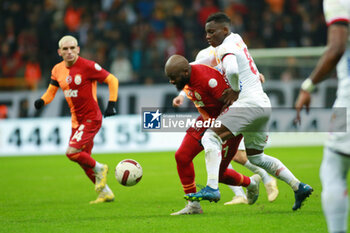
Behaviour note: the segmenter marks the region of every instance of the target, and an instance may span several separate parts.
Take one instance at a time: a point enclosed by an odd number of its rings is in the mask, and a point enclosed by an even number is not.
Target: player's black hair
[[[213,21],[217,23],[226,23],[230,24],[231,22],[230,18],[224,13],[222,12],[219,12],[212,14],[207,18],[206,23]]]

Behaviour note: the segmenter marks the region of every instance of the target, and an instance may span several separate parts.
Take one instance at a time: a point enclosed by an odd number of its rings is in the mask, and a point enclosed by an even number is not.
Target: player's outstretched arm
[[[42,108],[45,104],[49,104],[54,98],[57,92],[58,88],[58,86],[54,85],[57,83],[53,83],[51,82],[47,90],[43,96],[39,99],[37,99],[34,103],[35,108],[38,110]]]
[[[115,105],[117,100],[118,94],[119,82],[117,78],[113,75],[111,74],[110,73],[104,81],[108,86],[109,88],[109,99],[107,107],[104,114],[104,117],[107,117],[112,116],[117,114],[116,107]]]

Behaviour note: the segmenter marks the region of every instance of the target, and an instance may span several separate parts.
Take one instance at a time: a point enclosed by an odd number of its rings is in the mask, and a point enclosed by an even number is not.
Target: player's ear
[[[78,55],[80,52],[80,48],[81,47],[77,46],[77,51]]]
[[[225,26],[224,25],[223,30],[225,34],[226,35],[230,33],[230,30],[228,26]]]
[[[59,56],[63,56],[61,54],[61,50],[59,49],[57,49],[57,52]]]

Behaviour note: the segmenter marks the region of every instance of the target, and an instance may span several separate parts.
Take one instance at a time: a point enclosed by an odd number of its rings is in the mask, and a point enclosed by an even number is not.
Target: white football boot
[[[244,204],[248,204],[248,201],[246,197],[244,196],[234,196],[232,200],[224,203],[224,205],[229,205]]]
[[[271,202],[275,201],[279,193],[279,191],[277,185],[277,181],[276,179],[272,177],[272,180],[268,183],[264,184],[266,191],[269,203],[270,202]]]
[[[181,210],[177,212],[172,213],[169,215],[185,215],[198,214],[202,214],[203,212],[202,208],[201,207],[199,202],[195,201],[188,201],[187,205]]]

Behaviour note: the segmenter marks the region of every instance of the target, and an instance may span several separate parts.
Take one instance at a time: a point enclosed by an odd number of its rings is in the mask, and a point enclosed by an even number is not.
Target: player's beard
[[[178,90],[179,91],[183,90],[183,88],[184,88],[187,83],[188,85],[189,80],[190,79],[184,76],[180,76],[182,77],[181,80],[176,83],[176,87]]]

